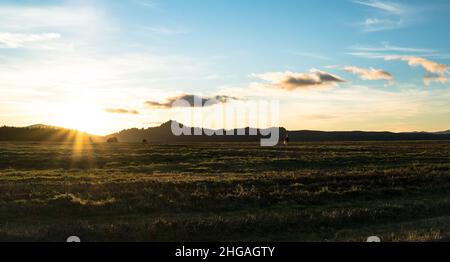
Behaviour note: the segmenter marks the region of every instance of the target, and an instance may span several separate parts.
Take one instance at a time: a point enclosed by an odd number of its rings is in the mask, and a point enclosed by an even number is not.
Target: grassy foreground
[[[90,144],[76,145],[64,143],[0,143],[0,241],[63,241],[70,235],[80,236],[83,241],[362,241],[369,236],[378,235],[385,241],[427,241],[448,240],[450,236],[450,142],[375,142],[303,143],[264,149],[255,144],[230,143],[226,144],[149,145],[145,144]]]

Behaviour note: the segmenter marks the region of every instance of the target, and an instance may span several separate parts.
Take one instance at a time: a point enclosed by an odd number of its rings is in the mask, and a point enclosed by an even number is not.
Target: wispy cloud
[[[135,0],[135,3],[141,6],[149,8],[153,8],[157,7],[157,4],[155,0]]]
[[[380,46],[375,46],[355,45],[351,47],[352,50],[364,52],[397,52],[416,53],[436,53],[437,51],[433,49],[418,48],[408,47],[404,47],[393,45],[387,42],[383,42]]]
[[[28,34],[10,33],[4,33],[0,32],[0,47],[7,48],[18,48],[34,46],[41,45],[44,43],[53,41],[61,38],[61,35],[57,33]]]
[[[388,61],[395,61],[395,60],[407,62],[408,65],[412,67],[422,67],[429,74],[422,79],[427,86],[433,83],[439,83],[444,84],[448,83],[448,75],[450,72],[450,66],[432,60],[429,58],[438,58],[442,56],[437,50],[431,49],[421,48],[403,47],[392,45],[388,43],[384,43],[380,46],[365,46],[357,45],[350,48],[354,51],[347,54],[355,56],[373,59],[382,59]]]
[[[431,74],[424,77],[424,82],[427,86],[433,84],[431,83],[436,83],[445,84],[450,83],[450,77],[443,75],[435,75]]]
[[[19,48],[69,51],[73,51],[75,44],[82,43],[84,44],[93,42],[97,39],[106,34],[107,30],[112,28],[110,19],[99,9],[91,6],[73,2],[72,4],[67,3],[55,5],[32,5],[10,4],[0,4],[0,47],[7,48]]]
[[[288,53],[298,56],[310,58],[322,60],[333,60],[330,57],[320,54],[309,52],[301,52],[293,51]]]
[[[438,83],[445,84],[449,82],[450,67],[448,65],[429,60],[421,57],[407,56],[388,56],[384,59],[388,61],[394,60],[398,60],[407,62],[409,66],[414,67],[421,67],[429,73],[423,79],[425,85],[429,85],[433,83]]]
[[[105,109],[106,112],[114,114],[129,114],[136,115],[140,114],[139,111],[135,110],[131,110],[119,108],[111,108],[109,109]]]
[[[187,28],[183,27],[178,27],[158,26],[142,26],[142,25],[138,27],[139,29],[146,33],[156,34],[170,36],[178,35],[187,34],[191,33],[191,30]]]
[[[338,117],[337,115],[329,114],[317,114],[311,113],[313,114],[300,114],[299,117],[303,118],[301,119],[314,120],[318,120],[320,121],[334,119]]]
[[[353,2],[357,4],[363,5],[377,9],[388,13],[400,15],[404,13],[406,11],[404,6],[394,2],[389,2],[385,1],[385,2],[377,0],[363,1],[354,0]]]
[[[347,82],[342,78],[330,73],[314,69],[313,69],[308,73],[297,73],[288,71],[286,72],[270,72],[262,74],[253,74],[252,77],[258,78],[269,82],[270,83],[263,86],[274,88],[290,91],[293,91],[299,89],[322,88],[336,87],[340,83]]]
[[[359,24],[363,27],[363,32],[373,32],[389,30],[396,29],[403,27],[406,23],[402,20],[381,19],[375,18],[368,18],[363,22]]]
[[[369,68],[369,69],[357,67],[355,66],[347,66],[342,69],[353,74],[358,75],[361,79],[366,80],[386,80],[390,82],[391,83],[395,81],[395,80],[392,74],[384,70],[380,69]]]
[[[156,109],[167,109],[177,107],[205,107],[212,106],[218,104],[224,104],[236,100],[241,100],[235,97],[222,95],[218,95],[213,97],[203,97],[191,94],[183,94],[178,96],[170,97],[161,102],[153,101],[146,101],[145,103],[148,107]]]
[[[96,25],[101,24],[103,19],[97,9],[89,7],[59,6],[51,6],[41,7],[10,5],[0,5],[0,30],[20,31],[24,31],[37,29],[56,28],[65,28],[78,27],[82,26],[86,28],[91,28]]]
[[[385,60],[389,61],[394,60],[399,60],[407,62],[411,67],[416,67],[420,66],[424,68],[427,72],[434,74],[443,75],[447,73],[449,73],[449,66],[445,64],[441,64],[437,62],[426,59],[421,57],[409,56],[387,56],[386,55]]]
[[[363,21],[358,23],[364,32],[373,32],[389,30],[398,29],[409,25],[412,21],[412,8],[409,6],[395,2],[390,1],[372,0],[361,1],[359,0],[353,0],[352,2],[356,4],[368,7],[373,11],[370,17],[366,17]]]
[[[387,42],[384,42],[380,45],[355,45],[349,48],[352,51],[346,54],[363,58],[376,59],[384,59],[387,57],[401,56],[418,57],[426,58],[431,59],[449,59],[450,55],[445,53],[442,53],[438,50],[425,48],[409,47],[400,46],[392,45]]]

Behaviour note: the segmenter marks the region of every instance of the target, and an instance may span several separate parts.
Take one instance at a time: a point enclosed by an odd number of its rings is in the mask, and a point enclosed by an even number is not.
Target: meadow
[[[84,241],[365,241],[368,236],[378,235],[385,241],[441,241],[450,239],[450,141],[391,141],[387,142],[320,142],[300,143],[263,149],[256,143],[198,143],[170,145],[131,143],[85,143],[81,144],[59,143],[0,142],[0,241],[64,241],[68,236],[77,235]]]

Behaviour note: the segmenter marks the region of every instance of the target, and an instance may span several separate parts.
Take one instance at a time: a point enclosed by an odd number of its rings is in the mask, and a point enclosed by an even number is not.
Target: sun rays
[[[70,156],[71,161],[70,168],[91,168],[95,167],[96,162],[95,157],[95,144],[97,139],[96,137],[84,132],[72,129],[64,129],[56,129],[50,134],[52,134],[49,138],[50,141],[57,141],[62,144],[60,146],[64,148],[68,145],[71,147]],[[57,158],[52,160],[57,161]]]

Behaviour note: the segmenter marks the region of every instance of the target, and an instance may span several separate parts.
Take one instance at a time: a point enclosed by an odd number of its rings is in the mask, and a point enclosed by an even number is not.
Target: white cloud
[[[353,46],[352,49],[356,52],[351,52],[348,54],[355,56],[373,59],[382,59],[389,61],[397,60],[407,62],[410,67],[421,67],[427,71],[428,75],[423,78],[425,85],[429,85],[433,83],[438,83],[445,84],[449,82],[450,66],[432,60],[429,58],[439,58],[443,55],[432,49],[427,49],[404,47],[395,46],[384,43],[381,47],[367,46]],[[411,55],[406,53],[416,53]]]
[[[56,28],[84,27],[87,29],[94,27],[103,22],[97,9],[88,7],[72,6],[56,6],[34,7],[9,5],[11,6],[0,5],[0,30],[17,31],[27,31],[41,29]]]
[[[427,86],[433,84],[431,83],[436,83],[445,84],[450,83],[450,79],[448,76],[440,75],[428,75],[424,77],[424,82]]]
[[[371,68],[369,69],[352,66],[347,66],[343,68],[343,69],[348,72],[358,75],[361,79],[366,80],[386,80],[392,83],[394,80],[394,78],[392,74],[384,70]]]
[[[407,62],[410,66],[415,67],[420,66],[430,73],[434,74],[443,75],[447,73],[449,73],[449,66],[447,65],[438,63],[421,57],[409,56],[387,56],[386,55],[385,60],[391,61],[389,60],[399,60]]]
[[[291,91],[299,89],[324,88],[334,87],[341,83],[347,82],[345,80],[338,76],[319,70],[313,69],[308,73],[297,73],[288,71],[286,72],[270,72],[262,74],[254,74],[251,76],[270,82],[270,84],[264,86],[279,89]]]
[[[54,50],[62,51],[67,50],[71,51],[76,47],[82,46],[87,47],[108,34],[115,27],[112,21],[101,10],[94,5],[88,6],[81,2],[77,3],[72,1],[65,4],[55,5],[26,5],[0,4],[0,47],[7,48],[20,48]]]
[[[53,33],[31,34],[8,33],[0,32],[0,47],[11,48],[20,48],[43,43],[53,41],[61,38],[61,35],[57,33]]]

